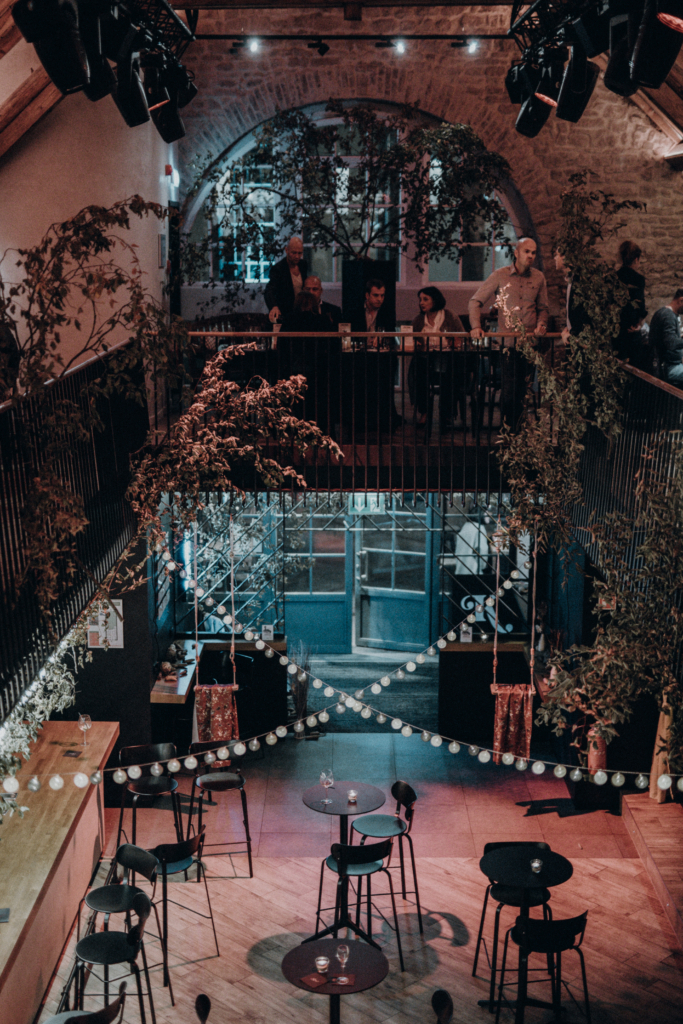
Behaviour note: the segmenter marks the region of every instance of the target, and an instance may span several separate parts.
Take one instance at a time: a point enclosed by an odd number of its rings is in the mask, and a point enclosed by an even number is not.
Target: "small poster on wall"
[[[113,648],[123,648],[123,617],[122,613],[123,603],[121,599],[114,599],[109,604],[109,609],[104,608],[90,618],[88,625],[88,648],[91,649],[108,647]]]

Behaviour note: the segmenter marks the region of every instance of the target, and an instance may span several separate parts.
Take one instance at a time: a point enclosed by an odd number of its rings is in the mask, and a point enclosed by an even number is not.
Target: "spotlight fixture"
[[[521,104],[525,96],[524,83],[522,75],[523,66],[520,62],[511,66],[506,74],[505,85],[511,104]]]
[[[646,0],[634,47],[630,59],[630,78],[640,86],[657,89],[664,83],[676,60],[683,44],[683,22],[680,30],[676,30],[670,25],[659,18],[657,0]]]
[[[658,0],[658,18],[665,26],[683,34],[683,0]]]
[[[586,53],[582,46],[577,44],[572,47],[570,59],[565,69],[557,101],[556,116],[561,119],[577,124],[583,114],[592,95],[599,76],[599,68],[597,64],[586,60]]]
[[[564,69],[562,65],[556,64],[549,64],[542,67],[540,79],[534,91],[535,97],[552,108],[556,108]]]
[[[550,105],[538,99],[534,92],[524,100],[515,123],[515,131],[528,138],[533,138],[537,136],[549,118],[552,109]]]
[[[140,74],[140,53],[129,49],[116,64],[116,77],[117,83],[113,94],[115,102],[128,127],[135,127],[150,121],[150,113],[147,103],[145,91]]]
[[[473,54],[477,52],[479,47],[479,43],[478,40],[472,39],[467,44],[467,49],[468,53]]]
[[[148,109],[152,114],[161,107],[170,102],[170,96],[163,79],[163,74],[162,69],[152,66],[144,69],[143,74],[145,94]]]
[[[626,13],[612,17],[610,21],[610,54],[604,77],[604,85],[610,91],[623,97],[629,97],[637,91],[638,84],[631,79],[630,70],[630,59],[634,46],[637,27],[631,14]]]
[[[321,57],[325,55],[329,51],[330,47],[320,39],[308,43],[307,45],[309,49],[315,49]]]
[[[406,44],[400,40],[395,43],[395,47],[396,51],[400,54],[404,54],[406,51]]]
[[[258,39],[251,39],[248,45],[249,50],[251,53],[255,53],[259,51],[260,45]]]
[[[78,7],[75,0],[19,0],[12,8],[12,18],[27,42],[32,43],[45,70],[56,87],[65,95],[83,89],[90,82],[90,70],[86,50],[80,35]]]

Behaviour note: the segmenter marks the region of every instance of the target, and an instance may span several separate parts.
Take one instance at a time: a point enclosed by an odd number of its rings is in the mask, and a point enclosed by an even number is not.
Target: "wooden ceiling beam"
[[[425,7],[434,8],[468,8],[473,5],[456,0],[414,0],[361,0],[357,2],[350,0],[173,0],[172,6],[179,10],[187,9],[208,10],[280,10],[284,9],[377,8]],[[480,0],[479,7],[511,7],[509,0]]]

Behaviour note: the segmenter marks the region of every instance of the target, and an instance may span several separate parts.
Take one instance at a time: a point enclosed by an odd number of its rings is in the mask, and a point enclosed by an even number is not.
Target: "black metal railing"
[[[124,496],[129,480],[129,455],[145,443],[149,426],[148,409],[120,395],[95,399],[104,429],[90,429],[84,439],[67,433],[59,425],[66,409],[80,410],[86,423],[87,404],[93,399],[87,387],[102,375],[103,360],[92,359],[45,386],[38,394],[0,405],[0,721],[4,720],[44,664],[56,637],[63,637],[94,594],[97,580],[103,577],[131,539],[134,523]],[[59,595],[51,609],[53,638],[38,603],[31,576],[22,580],[27,566],[25,523],[35,496],[34,482],[49,469],[68,492],[81,498],[88,525],[76,538],[76,552],[80,567],[74,576],[59,580]],[[152,417],[159,435],[163,437],[162,422],[153,403]],[[132,376],[136,385],[142,385],[142,369]],[[158,409],[164,409],[164,403],[158,395]],[[50,522],[45,525],[49,544]]]
[[[308,487],[316,491],[389,491],[404,494],[419,491],[454,493],[479,492],[489,497],[502,494],[505,486],[496,456],[496,443],[502,416],[510,423],[518,419],[525,404],[551,423],[537,384],[529,380],[529,365],[515,349],[515,337],[490,333],[477,342],[467,334],[437,335],[428,338],[408,332],[378,334],[358,333],[298,334],[251,329],[250,333],[222,331],[212,327],[189,332],[191,341],[200,356],[210,357],[219,348],[248,344],[253,348],[228,363],[226,373],[242,386],[259,377],[270,383],[300,373],[307,378],[306,395],[295,410],[300,417],[314,422],[341,446],[343,461],[324,450],[312,450],[302,459],[294,451],[287,455],[305,477]],[[551,365],[560,356],[556,333],[539,340]],[[258,481],[244,480],[247,489],[263,489]]]
[[[634,516],[637,478],[646,466],[665,475],[672,470],[674,456],[683,442],[683,391],[626,364],[628,377],[623,396],[623,431],[611,446],[597,428],[587,431],[580,472],[585,500],[572,511],[577,538],[594,562],[599,565],[598,546],[592,541],[589,529],[593,522],[602,523],[609,514],[617,513],[631,520]],[[653,458],[646,457],[646,452],[656,445],[656,452]],[[635,565],[635,545],[630,555]]]

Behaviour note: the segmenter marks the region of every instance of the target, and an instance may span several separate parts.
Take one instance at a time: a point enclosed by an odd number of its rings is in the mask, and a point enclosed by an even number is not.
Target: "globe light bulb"
[[[509,752],[507,752],[502,755],[502,761],[505,766],[510,766],[514,764],[515,758],[513,754]]]
[[[642,773],[637,776],[635,780],[635,784],[638,789],[644,789],[648,788],[649,784],[649,777]]]
[[[387,718],[384,714],[380,713],[376,716],[376,719],[377,723],[381,725],[386,723],[387,719]]]
[[[277,737],[281,739],[285,738],[287,735],[287,728],[285,725],[281,725],[276,728],[275,732]]]
[[[440,638],[437,642],[437,647],[441,650],[442,650],[447,647],[447,642],[444,638]]]
[[[593,780],[596,785],[603,785],[608,781],[608,776],[606,772],[600,769],[593,774]]]
[[[478,755],[480,748],[476,745],[469,745],[468,750],[469,755],[474,757]]]
[[[246,754],[246,746],[243,742],[239,741],[234,745],[233,750],[233,754],[238,757],[240,757]]]
[[[222,761],[225,760],[229,760],[230,754],[228,747],[223,746],[218,749],[216,753],[217,755],[217,759]]]
[[[10,795],[15,795],[19,791],[20,785],[18,780],[12,776],[8,776],[3,781],[2,785],[5,792]]]
[[[346,707],[343,703],[338,703],[335,708],[336,712],[341,715],[341,714],[345,713]]]
[[[429,742],[431,738],[431,734],[427,731],[426,730],[421,732],[421,738],[423,742]]]
[[[323,684],[322,680],[321,680],[317,678],[315,679],[314,679],[312,684],[314,688],[318,689],[322,688]]]
[[[383,687],[387,687],[390,685],[391,681],[390,676],[386,675],[381,678],[380,682]]]
[[[40,780],[36,775],[29,780],[27,787],[31,792],[38,792],[42,788],[42,784]]]
[[[583,778],[583,773],[581,769],[577,767],[573,769],[570,773],[570,780],[576,783],[581,782]]]
[[[437,734],[431,736],[430,743],[433,747],[437,748],[441,746],[443,742],[443,740],[441,736]]]
[[[526,770],[527,766],[527,761],[523,758],[518,758],[515,763],[516,770],[522,771]]]
[[[214,763],[217,759],[216,754],[211,751],[207,751],[204,755],[203,759],[205,764],[210,765]]]
[[[400,730],[402,726],[402,720],[398,718],[394,718],[391,722],[391,727],[396,730]]]
[[[306,724],[309,728],[313,728],[318,725],[316,715],[309,715],[306,720]]]
[[[535,761],[532,765],[531,771],[536,775],[540,775],[544,773],[546,769],[546,764],[542,761]]]
[[[302,721],[298,721],[294,723],[293,730],[297,734],[305,731],[305,726]]]
[[[102,780],[102,775],[99,770],[94,772],[90,776],[90,783],[93,785],[99,785]]]
[[[424,664],[426,660],[426,658],[424,654],[421,653],[416,656],[415,660],[417,664]]]
[[[372,711],[369,707],[365,706],[361,712],[361,717],[364,719],[369,719],[372,715]]]
[[[89,785],[89,777],[86,773],[80,772],[76,772],[73,778],[74,785],[81,790]]]
[[[486,763],[490,762],[491,758],[491,753],[488,749],[484,749],[479,751],[478,755],[478,760],[482,763]]]
[[[376,695],[377,694],[381,693],[382,689],[381,685],[377,683],[373,683],[371,687],[371,692]]]
[[[328,712],[324,710],[318,714],[319,723],[320,722],[324,724],[328,722],[330,717]]]
[[[620,787],[624,785],[625,781],[625,777],[623,773],[617,772],[612,775],[611,780],[612,785],[616,787]]]
[[[660,790],[666,790],[672,787],[672,778],[670,774],[664,773],[658,777],[657,781],[657,785]]]
[[[567,770],[565,766],[560,764],[556,764],[553,770],[554,776],[561,779],[565,777],[567,773]]]
[[[196,758],[192,754],[185,759],[183,763],[185,768],[189,770],[193,770],[198,767],[198,762]]]
[[[64,786],[64,779],[60,775],[56,774],[51,777],[49,781],[49,786],[52,790],[56,791],[61,790]],[[124,776],[124,782],[125,780],[125,773],[121,772]]]
[[[265,740],[266,744],[271,745],[275,745],[278,741],[277,737],[273,732],[266,734]]]
[[[460,749],[460,744],[456,741],[451,741],[448,746],[448,749],[451,754],[455,754],[459,753]]]
[[[127,773],[129,778],[135,780],[139,779],[142,775],[142,771],[140,767],[136,765],[132,765],[127,769]]]
[[[153,776],[158,777],[162,775],[164,770],[162,765],[158,763],[154,763],[150,768],[150,774]]]
[[[167,764],[168,771],[171,773],[179,772],[181,766],[180,761],[176,758],[172,758],[174,759],[169,760]]]
[[[404,725],[401,730],[402,735],[407,738],[411,736],[412,736],[412,728],[408,725]]]

